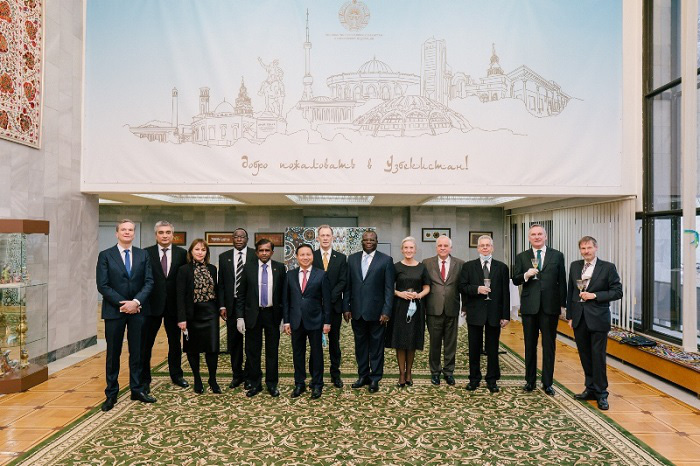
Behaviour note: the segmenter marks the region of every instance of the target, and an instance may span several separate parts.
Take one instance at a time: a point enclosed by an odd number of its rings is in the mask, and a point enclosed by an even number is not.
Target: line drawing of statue
[[[279,67],[279,63],[278,59],[274,59],[269,65],[265,64],[259,56],[258,59],[260,65],[267,71],[268,75],[266,80],[262,82],[259,90],[258,95],[265,96],[265,111],[273,114],[281,118],[285,92],[284,85],[282,80],[284,76],[283,70]]]

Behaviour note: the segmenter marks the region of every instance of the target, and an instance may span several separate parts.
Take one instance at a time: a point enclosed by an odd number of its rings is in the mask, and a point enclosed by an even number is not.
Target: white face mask
[[[491,261],[492,257],[492,255],[485,256],[480,254],[480,257],[482,262]]]

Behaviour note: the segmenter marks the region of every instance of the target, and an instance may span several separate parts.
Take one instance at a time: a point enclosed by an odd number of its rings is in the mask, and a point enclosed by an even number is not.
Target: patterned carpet
[[[566,389],[559,387],[556,397],[546,396],[540,389],[527,394],[521,391],[523,368],[522,360],[510,351],[501,355],[503,378],[500,382],[501,392],[492,396],[484,387],[474,392],[464,391],[464,382],[455,387],[430,385],[425,351],[416,359],[416,384],[410,388],[395,388],[396,372],[393,354],[387,351],[386,371],[395,374],[385,377],[378,393],[326,386],[321,400],[310,400],[308,393],[297,399],[290,398],[293,385],[289,339],[282,337],[280,397],[273,399],[265,392],[251,399],[246,398],[242,389],[226,390],[221,396],[208,393],[199,396],[171,384],[164,364],[157,368],[152,391],[159,401],[152,406],[130,401],[128,393],[123,393],[113,411],[104,414],[97,408],[11,464],[34,465],[81,464],[98,465],[129,464],[171,464],[194,465],[227,464],[598,464],[644,465],[669,463],[589,405],[575,401]],[[346,383],[354,378],[351,334],[347,326],[342,338],[345,349],[344,363]],[[463,330],[460,334],[459,373],[464,374],[466,340]],[[221,373],[222,387],[231,374]]]

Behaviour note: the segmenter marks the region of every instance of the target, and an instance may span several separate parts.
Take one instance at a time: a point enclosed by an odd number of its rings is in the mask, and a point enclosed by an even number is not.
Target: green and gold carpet
[[[241,389],[225,390],[222,395],[196,395],[171,384],[164,364],[156,368],[152,390],[159,402],[149,405],[130,401],[128,392],[123,393],[113,411],[104,414],[97,408],[11,464],[26,465],[84,464],[88,465],[153,464],[207,465],[214,464],[607,464],[634,465],[670,464],[665,459],[589,405],[574,400],[570,392],[559,385],[556,397],[549,397],[539,390],[529,393],[521,392],[523,361],[510,350],[501,355],[503,377],[500,382],[501,391],[493,396],[483,387],[474,392],[464,391],[464,381],[455,387],[430,385],[426,351],[417,355],[413,388],[395,388],[397,369],[391,349],[386,354],[386,376],[378,393],[370,394],[365,390],[337,389],[327,384],[322,399],[312,401],[307,393],[296,399],[289,398],[293,387],[290,340],[283,336],[280,351],[280,398],[272,398],[265,392],[249,400]],[[343,368],[346,383],[355,379],[351,332],[346,325],[342,337],[344,352]],[[466,332],[461,329],[457,373],[462,377],[466,372]],[[222,354],[219,379],[223,388],[231,377],[227,356]]]

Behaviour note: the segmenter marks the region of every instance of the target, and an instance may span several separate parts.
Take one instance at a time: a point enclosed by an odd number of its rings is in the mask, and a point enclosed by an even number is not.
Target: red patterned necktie
[[[167,271],[168,271],[167,264],[167,254],[168,248],[163,248],[162,250],[163,254],[161,260],[161,264],[163,273],[166,278],[168,274]]]
[[[301,289],[302,293],[304,292],[307,284],[307,270],[302,270],[303,274],[302,284],[301,285]]]
[[[442,261],[441,272],[441,277],[444,282],[446,279],[446,270],[445,266],[446,262],[445,260]]]

